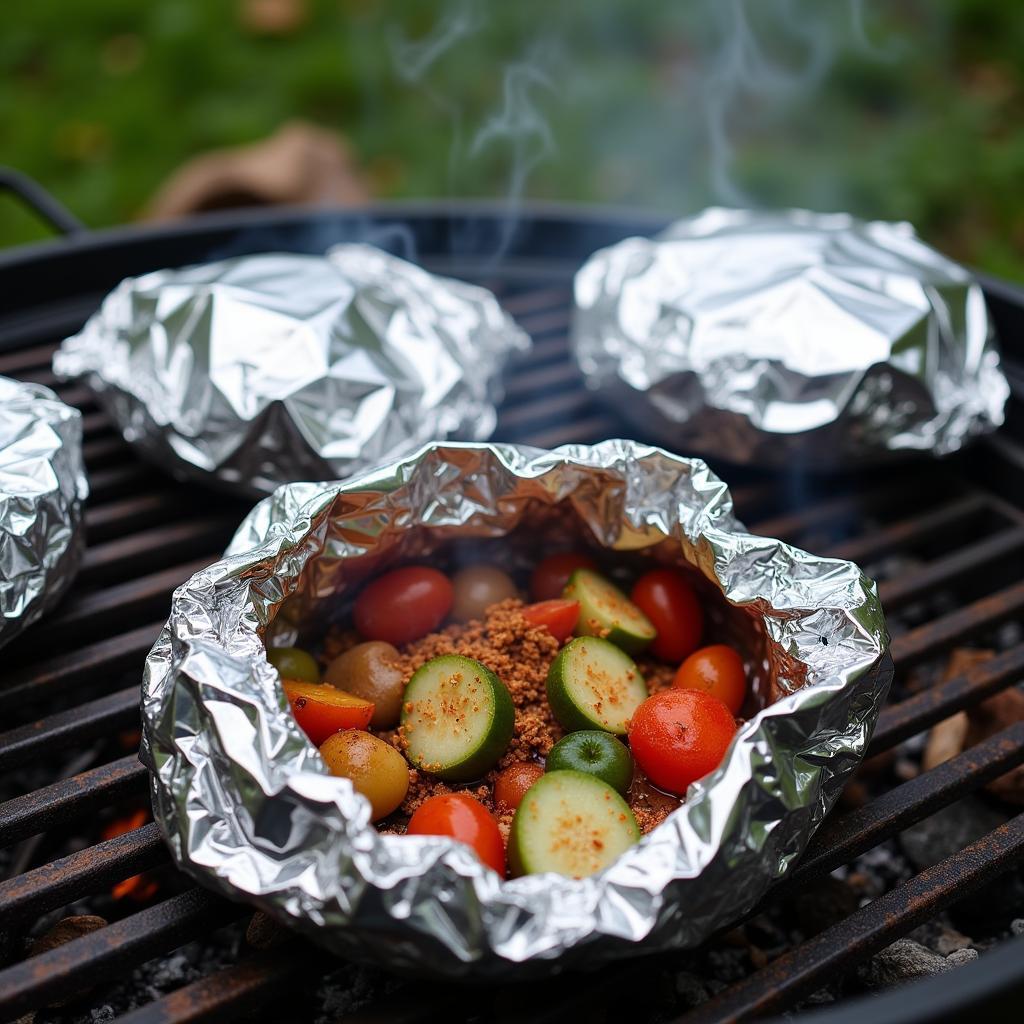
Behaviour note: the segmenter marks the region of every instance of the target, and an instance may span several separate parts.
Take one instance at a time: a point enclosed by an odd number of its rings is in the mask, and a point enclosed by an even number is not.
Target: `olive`
[[[324,681],[338,688],[375,704],[371,725],[377,728],[390,728],[398,724],[404,690],[403,674],[396,664],[400,656],[395,646],[381,641],[371,641],[356,645],[332,661],[325,671]]]
[[[366,732],[357,730],[346,730],[332,734],[319,748],[331,774],[351,779],[355,789],[370,801],[374,822],[384,818],[399,807],[407,794],[409,783],[409,772],[407,762],[393,746]]]
[[[486,609],[492,605],[517,595],[516,585],[509,575],[497,567],[485,565],[477,565],[468,567],[456,573],[452,580],[454,595],[451,616],[455,621],[464,622],[482,618]]]
[[[300,680],[312,683],[320,683],[320,671],[316,660],[307,652],[301,649],[293,647],[277,647],[267,649],[267,660],[277,669],[282,679]]]

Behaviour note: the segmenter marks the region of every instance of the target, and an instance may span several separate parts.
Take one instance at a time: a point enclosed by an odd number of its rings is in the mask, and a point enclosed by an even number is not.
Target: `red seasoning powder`
[[[507,839],[513,813],[493,805],[493,782],[499,770],[520,761],[542,761],[564,732],[552,716],[546,695],[546,676],[561,646],[544,627],[529,624],[521,615],[522,601],[510,599],[489,608],[483,620],[451,626],[404,646],[399,664],[407,683],[419,667],[436,657],[455,654],[474,659],[492,670],[509,690],[515,709],[514,735],[498,766],[480,783],[464,787],[450,785],[422,771],[410,769],[410,789],[398,813],[403,819],[412,814],[427,798],[459,789],[471,794],[496,813],[503,836]],[[628,798],[642,832],[649,832],[680,804],[675,798],[662,794],[638,776],[631,788]],[[653,691],[670,685],[674,671],[670,666],[643,662],[638,666]],[[359,640],[341,632],[328,636],[325,646],[327,656],[333,658]],[[404,743],[401,727],[379,735],[402,751]],[[404,832],[404,824],[386,822],[381,831]]]

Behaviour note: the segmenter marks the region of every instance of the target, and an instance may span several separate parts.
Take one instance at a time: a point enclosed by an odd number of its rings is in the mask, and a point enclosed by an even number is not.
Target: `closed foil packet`
[[[484,441],[493,432],[500,393],[498,375],[509,354],[529,348],[529,340],[486,289],[436,275],[368,244],[343,244],[321,256],[269,253],[156,272],[123,281],[77,334],[64,342],[53,359],[54,372],[63,380],[83,378],[124,435],[147,458],[181,479],[194,479],[248,495],[264,495],[285,481],[338,478],[414,451],[427,440],[450,437]]]
[[[83,547],[82,516],[88,489],[83,465],[81,416],[78,410],[63,403],[47,387],[0,377],[0,647],[53,608],[72,582],[79,566]]]
[[[882,462],[914,451],[945,455],[1003,424],[1007,389],[981,287],[969,272],[921,242],[907,223],[863,222],[846,215],[803,211],[761,212],[714,208],[676,223],[655,239],[631,238],[594,254],[576,276],[571,346],[587,383],[648,436],[672,448],[767,467],[845,468]]]
[[[874,585],[851,563],[811,555],[776,540],[749,535],[736,520],[728,488],[702,463],[626,440],[547,451],[507,445],[429,445],[408,458],[342,483],[288,485],[257,505],[241,525],[223,560],[198,573],[175,592],[169,619],[147,660],[143,696],[143,759],[150,769],[155,815],[178,865],[200,883],[235,899],[243,899],[343,956],[435,976],[505,978],[597,964],[641,953],[695,945],[749,909],[789,870],[863,756],[892,675],[884,621]],[[288,636],[323,612],[343,607],[363,580],[402,560],[430,560],[452,543],[510,545],[521,530],[534,554],[552,532],[562,531],[633,558],[694,566],[761,645],[761,672],[776,701],[742,725],[720,768],[689,788],[684,805],[601,874],[581,880],[542,874],[502,882],[466,847],[444,837],[379,835],[370,822],[369,806],[346,779],[332,777],[288,711],[277,673],[266,661],[263,636],[270,630]]]

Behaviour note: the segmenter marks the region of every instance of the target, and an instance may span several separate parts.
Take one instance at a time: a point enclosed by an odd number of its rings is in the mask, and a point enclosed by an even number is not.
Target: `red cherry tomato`
[[[434,835],[449,836],[471,847],[476,853],[481,861],[504,877],[506,869],[504,844],[495,819],[480,802],[468,794],[458,792],[430,797],[413,814],[408,824],[407,835]]]
[[[530,624],[546,627],[559,643],[564,642],[572,633],[579,619],[580,609],[580,602],[561,599],[552,599],[527,606],[522,609],[522,615]]]
[[[375,705],[371,702],[326,684],[319,684],[296,680],[283,680],[283,688],[297,722],[314,744],[319,747],[331,735],[344,729],[364,729],[372,717]]]
[[[631,596],[633,602],[645,613],[657,630],[657,635],[649,648],[656,657],[669,662],[679,662],[695,650],[700,642],[704,618],[702,608],[691,585],[681,572],[667,567],[649,571],[639,578],[633,588]]]
[[[356,628],[365,639],[386,642],[398,646],[420,638],[438,627],[450,610],[453,600],[453,588],[448,578],[436,569],[419,566],[410,566],[391,571],[369,583],[356,598],[353,613]]]
[[[512,764],[497,776],[494,786],[494,795],[495,803],[511,810],[517,809],[527,790],[540,778],[544,775],[544,769],[539,763],[526,761]]]
[[[742,658],[735,650],[725,645],[718,644],[700,648],[683,661],[676,673],[673,682],[674,688],[702,690],[716,697],[724,703],[734,715],[738,713],[745,699],[747,691],[747,682]]]
[[[654,695],[645,700],[635,712],[627,728],[630,748],[638,766],[657,787],[682,796],[690,784],[707,774],[719,765],[736,730],[736,724],[730,711],[720,700],[701,690],[671,689]]]
[[[535,567],[530,579],[530,594],[536,602],[560,598],[573,571],[579,568],[596,569],[596,563],[587,553],[570,551],[551,555],[544,559]]]

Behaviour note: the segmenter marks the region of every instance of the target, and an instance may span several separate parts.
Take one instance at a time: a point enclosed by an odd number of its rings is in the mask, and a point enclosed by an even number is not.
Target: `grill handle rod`
[[[12,168],[0,166],[0,189],[12,194],[28,207],[44,222],[59,234],[67,236],[86,233],[89,229],[61,203],[32,178]]]

